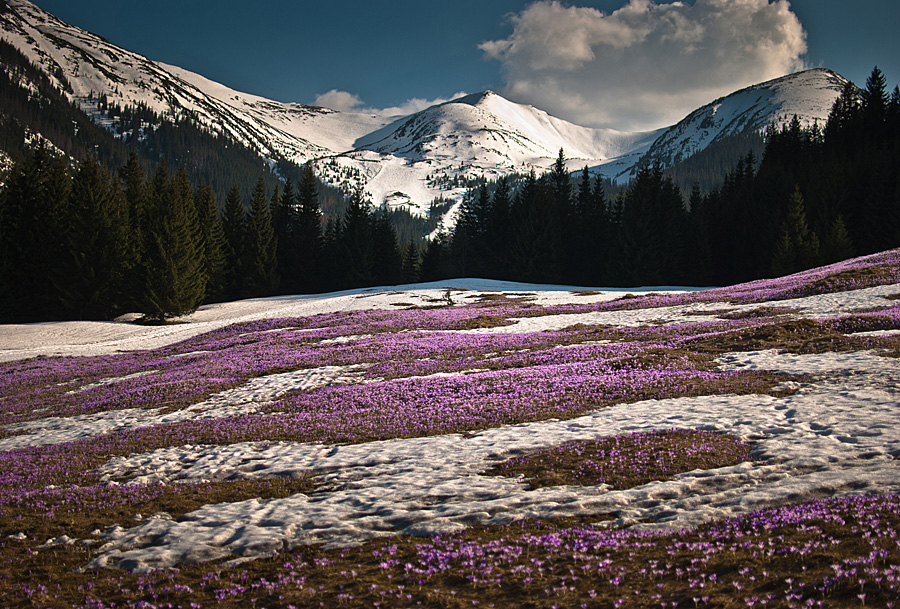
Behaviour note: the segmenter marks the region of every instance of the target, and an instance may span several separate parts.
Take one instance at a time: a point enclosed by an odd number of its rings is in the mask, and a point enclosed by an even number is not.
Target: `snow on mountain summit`
[[[552,116],[543,110],[508,100],[490,90],[444,102],[407,116],[386,117],[379,114],[346,112],[296,103],[283,103],[240,92],[184,69],[154,61],[111,44],[103,38],[63,22],[26,0],[1,0],[0,34],[46,72],[73,100],[89,111],[101,94],[118,106],[143,104],[163,116],[193,117],[211,131],[225,133],[269,159],[285,158],[296,163],[313,161],[321,178],[340,187],[363,187],[374,204],[405,208],[415,214],[425,215],[435,197],[460,201],[465,191],[462,178],[481,176],[490,179],[513,172],[541,171],[551,165],[562,148],[573,171],[587,165],[613,179],[629,175],[642,159],[669,165],[701,150],[721,137],[785,121],[796,113],[802,122],[824,121],[845,79],[827,69],[810,70],[746,88],[698,109],[675,126],[654,131],[631,133],[580,126]]]
[[[727,136],[763,130],[770,124],[780,125],[790,121],[796,115],[804,127],[817,122],[823,127],[833,104],[847,80],[831,70],[819,68],[796,73],[745,88],[697,109],[680,122],[666,130],[651,146],[646,159],[667,166],[684,159],[704,149],[714,142]]]
[[[517,170],[549,166],[562,148],[575,165],[592,164],[630,152],[653,141],[657,132],[627,133],[579,126],[557,118],[531,106],[514,103],[491,91],[485,91],[440,104],[403,118],[357,141],[357,147],[378,152],[403,156],[416,161],[427,159],[449,159],[478,166],[494,166]]]

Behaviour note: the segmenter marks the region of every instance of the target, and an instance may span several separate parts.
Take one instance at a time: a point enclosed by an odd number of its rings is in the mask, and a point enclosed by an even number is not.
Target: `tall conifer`
[[[244,294],[251,297],[271,295],[278,285],[276,252],[277,244],[271,222],[270,208],[263,176],[260,174],[253,192],[246,220],[246,231],[244,261]]]
[[[194,201],[198,218],[201,250],[204,264],[204,271],[207,280],[204,300],[210,302],[220,299],[225,293],[226,249],[225,236],[217,202],[212,187],[208,184],[201,182],[195,192]]]
[[[195,310],[202,300],[205,292],[205,280],[197,238],[198,228],[190,184],[185,184],[184,177],[176,176],[176,180],[170,181],[164,159],[158,166],[154,175],[145,266],[146,285],[143,311],[148,319],[159,320],[187,314]]]
[[[68,315],[76,319],[108,319],[122,312],[129,233],[128,218],[124,195],[105,168],[101,167],[96,159],[82,161],[74,180],[69,209],[67,239],[65,255],[59,262],[60,273],[57,282],[62,302]]]

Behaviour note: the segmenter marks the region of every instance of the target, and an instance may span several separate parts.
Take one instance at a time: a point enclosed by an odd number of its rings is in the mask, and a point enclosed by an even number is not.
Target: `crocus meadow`
[[[101,427],[77,441],[39,442],[0,453],[0,572],[9,583],[0,590],[0,607],[411,607],[764,607],[900,607],[900,500],[895,495],[855,496],[850,488],[828,497],[769,508],[684,531],[654,531],[651,523],[622,523],[609,516],[530,520],[429,537],[394,536],[342,549],[290,545],[249,562],[229,559],[143,573],[81,568],[102,550],[101,533],[112,535],[148,518],[177,519],[207,504],[329,493],[315,470],[290,478],[208,480],[186,484],[142,484],[104,478],[99,471],[112,459],[171,447],[259,442],[291,442],[329,446],[469,433],[532,422],[564,419],[650,400],[725,395],[762,395],[779,400],[818,378],[757,368],[725,369],[716,358],[729,353],[774,349],[797,354],[872,351],[894,368],[900,353],[900,307],[889,293],[867,309],[811,318],[791,304],[801,298],[900,283],[900,249],[784,277],[700,292],[631,296],[596,303],[540,305],[521,295],[475,294],[452,305],[336,312],[242,322],[156,349],[89,357],[44,357],[0,363],[0,440],[30,436],[38,423],[128,411],[140,422],[127,428]],[[561,485],[593,486],[599,493],[668,480],[688,472],[728,467],[755,459],[753,441],[703,429],[682,428],[615,435],[556,445],[489,464],[471,475],[512,477],[535,491]],[[275,375],[314,368],[352,371],[333,383],[254,394],[252,411],[198,418],[190,407]],[[619,326],[589,322],[593,313],[678,308],[671,321]],[[513,331],[518,320],[580,315],[585,321],[539,331]],[[162,420],[169,413],[183,413],[179,420]]]

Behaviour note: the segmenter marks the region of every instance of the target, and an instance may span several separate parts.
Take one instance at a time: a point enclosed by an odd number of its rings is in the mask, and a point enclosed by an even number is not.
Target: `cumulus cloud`
[[[314,104],[320,106],[340,111],[366,113],[387,116],[408,115],[425,109],[431,106],[453,100],[466,95],[466,92],[459,92],[448,98],[437,98],[430,100],[419,98],[412,98],[397,106],[385,108],[378,108],[368,107],[358,95],[343,91],[333,89],[323,94],[317,95]]]
[[[532,104],[555,115],[580,124],[628,130],[652,129],[674,123],[696,108],[732,91],[805,68],[802,57],[806,50],[806,33],[787,0],[698,0],[692,5],[685,2],[660,3],[654,0],[632,0],[609,15],[593,8],[565,5],[555,0],[538,0],[510,18],[514,28],[509,38],[484,42],[479,46],[487,57],[502,62],[505,85],[504,94],[514,100]]]

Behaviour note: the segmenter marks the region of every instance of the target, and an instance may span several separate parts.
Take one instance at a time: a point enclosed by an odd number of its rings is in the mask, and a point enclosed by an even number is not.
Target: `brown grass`
[[[787,315],[798,314],[800,309],[785,307],[764,306],[744,311],[737,311],[725,312],[716,316],[722,319],[731,320],[767,318],[772,318]]]

